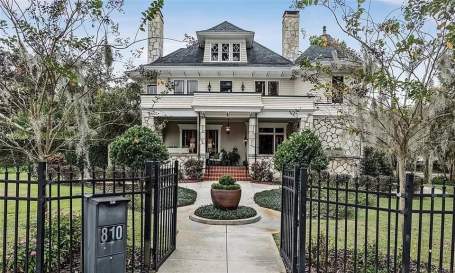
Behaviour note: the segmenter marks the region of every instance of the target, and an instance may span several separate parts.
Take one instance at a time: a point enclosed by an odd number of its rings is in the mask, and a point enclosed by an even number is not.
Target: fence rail
[[[6,168],[0,175],[0,227],[2,237],[0,241],[0,272],[82,272],[83,256],[83,230],[84,220],[83,197],[88,194],[95,197],[123,196],[130,199],[128,210],[127,267],[127,272],[149,272],[148,270],[157,269],[162,262],[175,248],[175,221],[164,227],[157,225],[165,231],[155,234],[156,225],[162,212],[158,210],[164,202],[172,212],[172,216],[176,218],[177,163],[145,162],[146,170],[136,170],[124,168],[100,169],[80,169],[73,167],[48,166],[44,161],[26,168]],[[162,235],[174,239],[174,244],[165,249],[166,257],[158,257],[156,253],[161,250],[152,242],[161,240]],[[164,191],[166,198],[155,199],[157,194]],[[173,191],[163,190],[164,185],[172,185]],[[170,228],[171,234],[165,230]]]
[[[284,263],[290,272],[431,272],[454,272],[455,246],[455,201],[454,186],[413,186],[413,175],[407,175],[405,191],[401,193],[399,187],[390,180],[386,185],[378,179],[374,184],[360,185],[358,178],[349,179],[341,176],[333,179],[323,179],[317,175],[308,175],[304,168],[287,168],[283,173],[282,221],[289,221],[289,216],[297,227],[297,235],[289,236],[282,228],[282,233],[280,250]],[[288,206],[289,202],[297,202],[297,206]],[[295,252],[288,251],[295,248]]]

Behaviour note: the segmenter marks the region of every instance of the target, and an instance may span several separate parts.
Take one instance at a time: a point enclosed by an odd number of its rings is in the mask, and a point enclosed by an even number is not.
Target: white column
[[[306,129],[312,129],[313,127],[313,118],[312,114],[305,114],[307,115],[303,115],[300,119],[299,131],[302,131]]]
[[[199,124],[199,152],[200,150],[199,156],[200,154],[200,159],[205,161],[206,157],[206,119],[204,113],[200,113]]]
[[[255,160],[254,159],[256,155],[257,143],[257,117],[251,117],[249,118],[248,127],[248,149],[247,147],[248,155],[248,159],[252,164],[251,160]]]

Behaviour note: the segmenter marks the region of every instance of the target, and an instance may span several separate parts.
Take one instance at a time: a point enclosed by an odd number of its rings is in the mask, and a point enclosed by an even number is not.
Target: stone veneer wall
[[[351,134],[344,128],[342,126],[341,121],[336,117],[321,117],[313,119],[313,129],[320,139],[325,148],[329,150],[330,161],[328,169],[330,173],[337,174],[345,174],[356,175],[359,173],[361,150],[361,143],[359,137]]]

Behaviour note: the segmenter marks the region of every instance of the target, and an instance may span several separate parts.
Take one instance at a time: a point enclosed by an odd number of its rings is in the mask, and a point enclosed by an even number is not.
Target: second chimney
[[[282,28],[282,55],[293,62],[297,59],[299,52],[299,37],[300,29],[299,22],[300,20],[299,11],[285,11],[283,15]]]
[[[149,64],[155,61],[159,58],[163,56],[163,43],[164,27],[164,23],[162,13],[159,11],[152,20],[153,21],[148,22],[148,53],[147,58]]]

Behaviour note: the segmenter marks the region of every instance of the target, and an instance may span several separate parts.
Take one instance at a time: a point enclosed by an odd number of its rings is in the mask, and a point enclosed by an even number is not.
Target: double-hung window
[[[240,44],[236,43],[235,43],[233,44],[232,45],[232,49],[233,53],[232,57],[232,61],[240,61]]]
[[[196,80],[187,80],[187,94],[193,94],[193,93],[198,91],[198,81]]]
[[[344,80],[343,76],[333,76],[332,79],[332,103],[343,103],[343,94],[344,84]]]
[[[262,93],[260,94],[265,95],[265,91],[266,83],[265,81],[256,81],[255,84],[255,92],[258,93]]]
[[[278,96],[279,94],[279,82],[277,81],[269,81],[268,84],[268,95],[271,96]]]
[[[184,94],[184,80],[174,80],[174,93],[177,94]]]
[[[157,94],[157,85],[155,84],[151,84],[147,85],[147,88],[146,93],[149,94]]]
[[[259,154],[270,155],[275,153],[277,148],[284,140],[285,135],[284,128],[260,128],[259,131]]]
[[[212,44],[211,49],[211,60],[214,61],[218,61],[219,51],[218,44]]]
[[[228,44],[224,44],[223,42],[222,47],[222,61],[229,61],[229,51],[230,45]]]
[[[190,153],[196,153],[197,151],[197,130],[188,130],[184,129],[186,130],[182,130],[182,148],[188,148]]]

